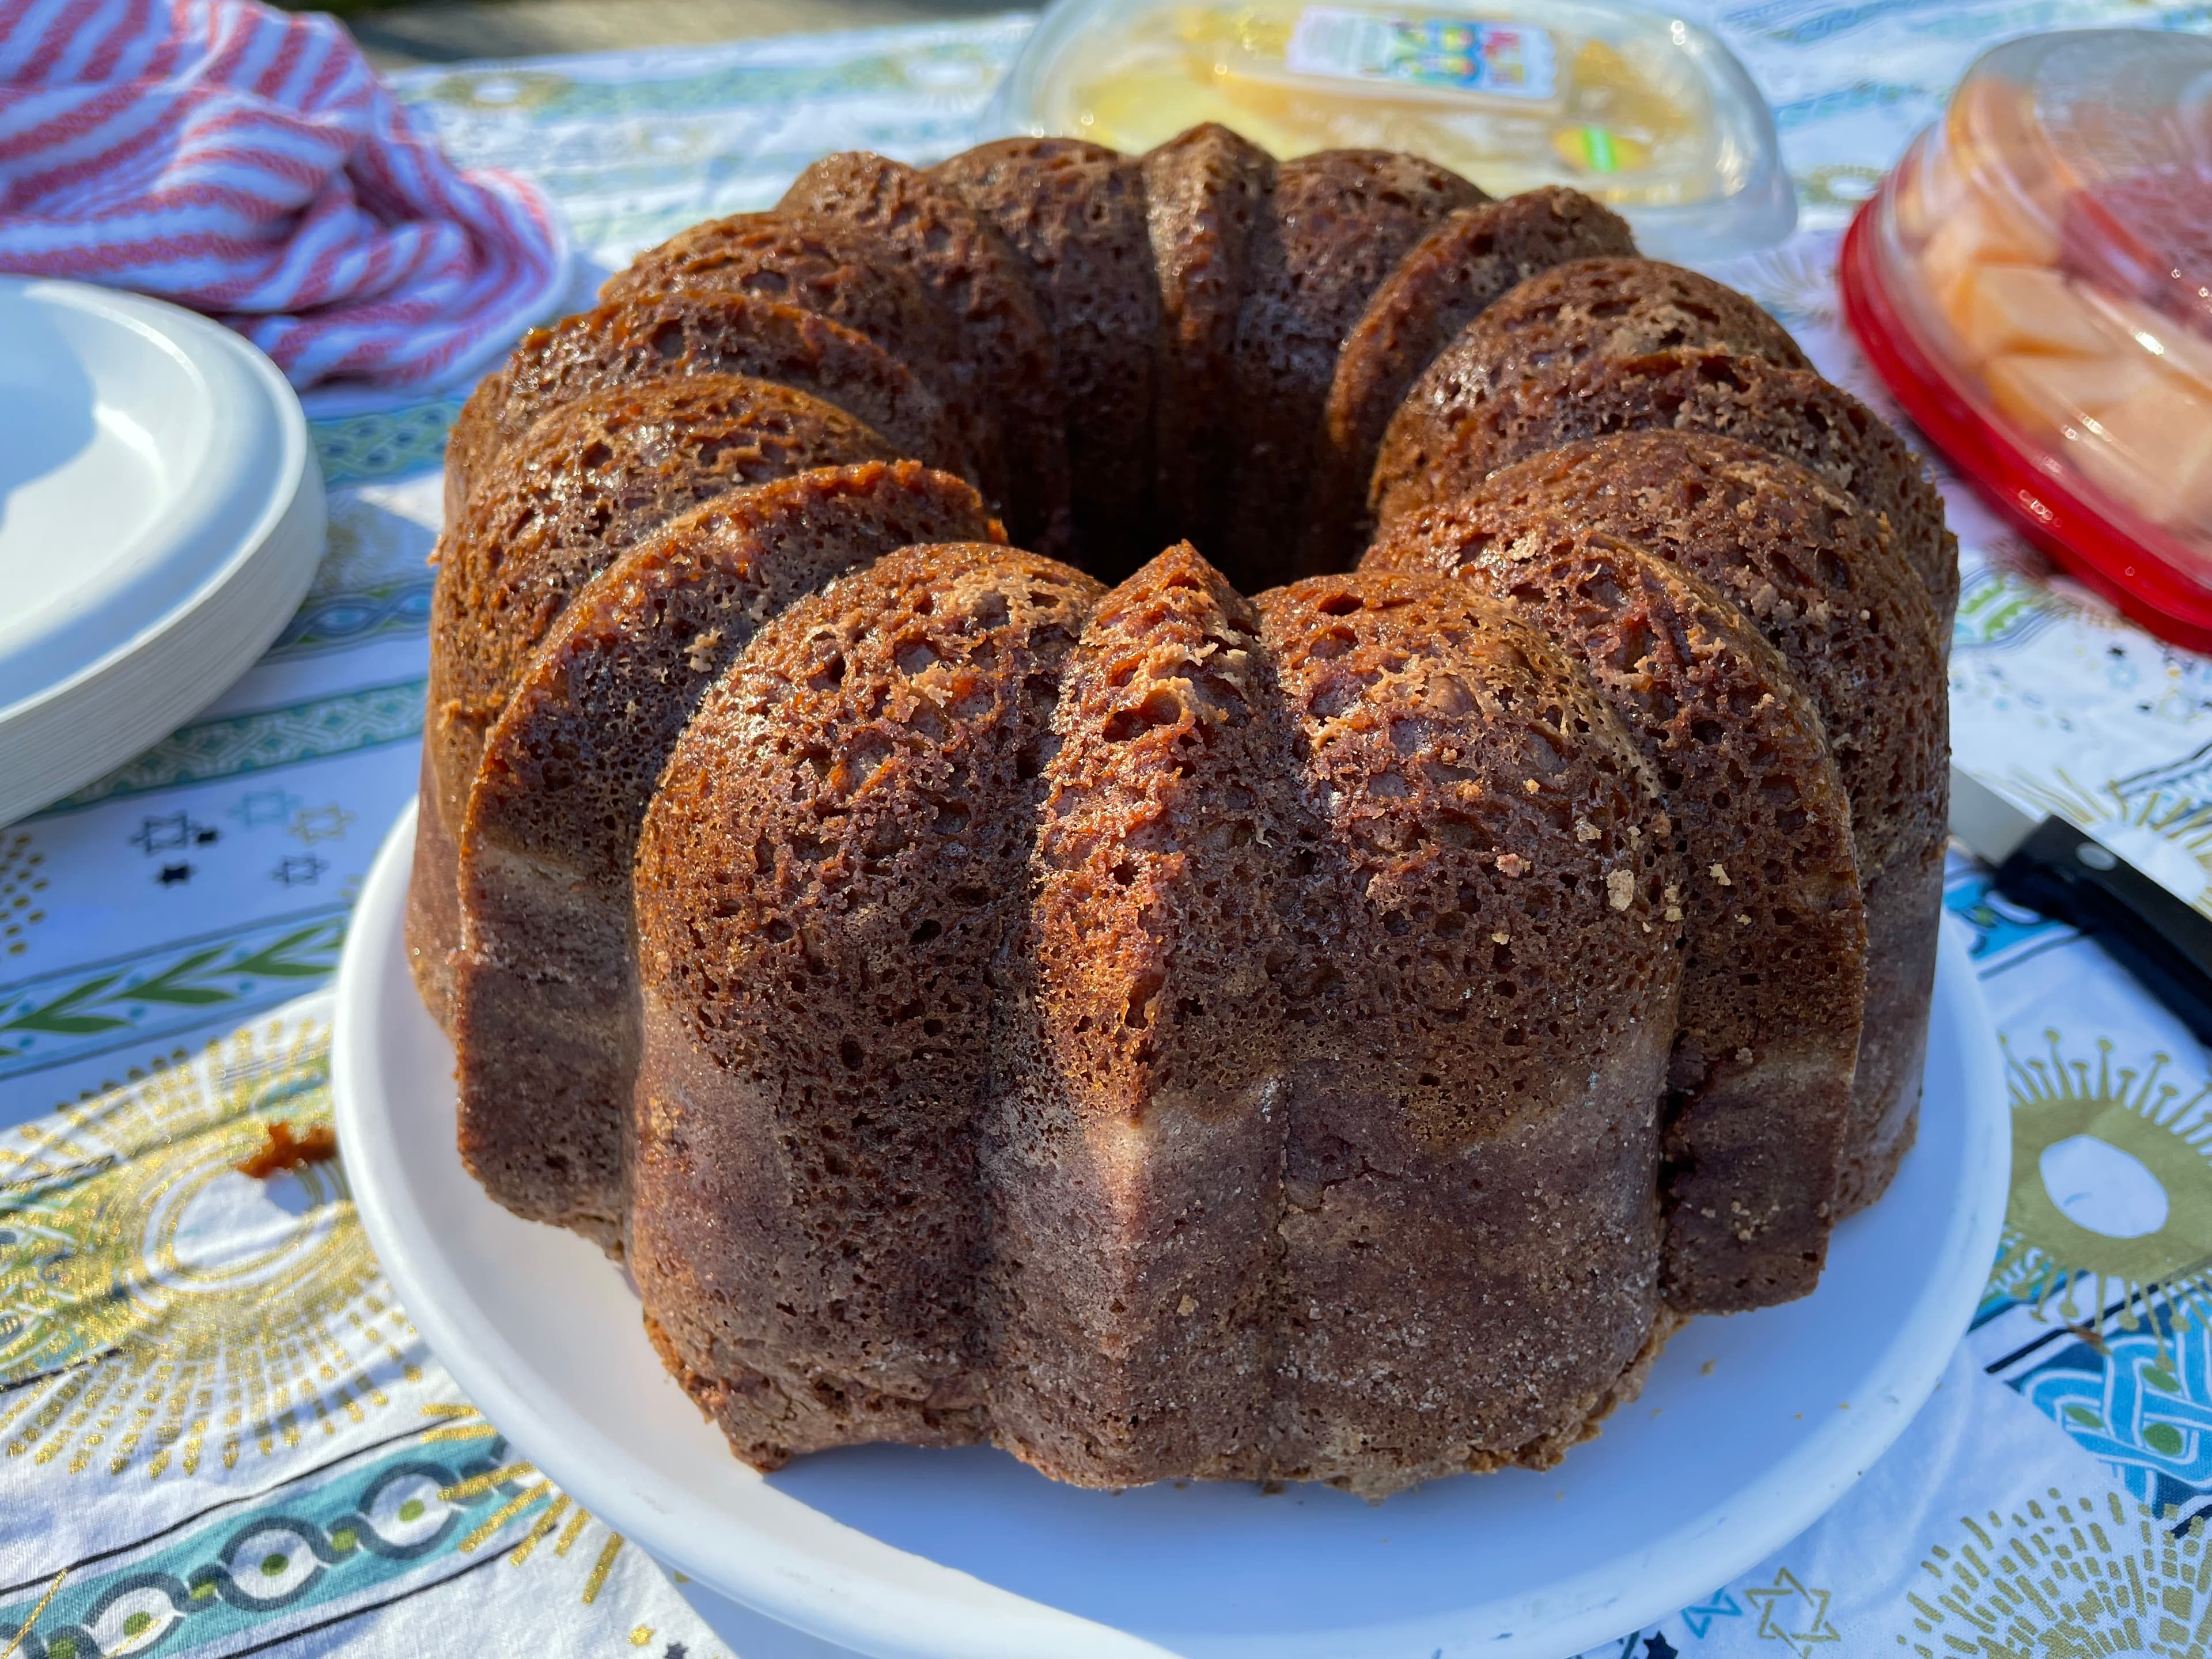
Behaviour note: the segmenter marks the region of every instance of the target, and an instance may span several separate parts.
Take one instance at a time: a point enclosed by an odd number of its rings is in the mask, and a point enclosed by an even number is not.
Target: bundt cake
[[[1325,1480],[1372,1497],[1449,1473],[1553,1462],[1626,1398],[1681,1320],[1800,1297],[1817,1282],[1835,1221],[1880,1196],[1913,1137],[1933,969],[1948,769],[1943,659],[1958,583],[1940,500],[1912,453],[1742,295],[1637,253],[1620,219],[1567,190],[1501,199],[1412,156],[1340,150],[1284,162],[1212,125],[1135,158],[1065,138],[988,143],[927,170],[845,154],[807,168],[777,209],[695,227],[610,280],[598,308],[532,334],[466,404],[452,438],[408,940],[417,984],[456,1043],[461,1155],[495,1199],[623,1256],[665,1363],[750,1463],[854,1442],[996,1443],[1056,1478],[1114,1488],[1175,1476]]]

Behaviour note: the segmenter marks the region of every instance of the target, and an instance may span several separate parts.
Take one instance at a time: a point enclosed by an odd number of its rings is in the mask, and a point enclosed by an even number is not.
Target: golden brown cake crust
[[[913,167],[866,152],[842,152],[811,164],[787,190],[778,209],[840,222],[872,234],[879,258],[903,262],[939,300],[960,329],[960,353],[944,366],[974,380],[976,401],[994,422],[1007,472],[1004,494],[988,493],[1014,536],[1055,552],[1073,550],[1063,406],[1052,331],[1030,287],[1027,264],[990,222],[953,189]]]
[[[1684,267],[1641,257],[1609,254],[1569,261],[1537,273],[1506,293],[1483,313],[1468,348],[1524,372],[1548,363],[1636,356],[1682,346],[1719,347],[1795,369],[1812,367],[1801,349],[1781,325],[1747,296]]]
[[[1552,638],[1573,648],[1660,778],[1688,872],[1686,886],[1665,893],[1664,924],[1686,950],[1680,1017],[1669,1068],[1664,1184],[1667,1215],[1663,1288],[1669,1305],[1684,1313],[1731,1311],[1790,1299],[1811,1291],[1823,1264],[1850,1108],[1865,981],[1865,926],[1847,797],[1820,721],[1781,655],[1722,592],[1642,548],[1559,517],[1458,514],[1445,508],[1403,520],[1367,557],[1370,567],[1448,571],[1523,611]]]
[[[1316,532],[1334,544],[1364,544],[1368,532],[1364,495],[1386,427],[1414,382],[1438,353],[1501,295],[1537,273],[1565,262],[1607,254],[1633,255],[1636,251],[1627,223],[1586,195],[1563,187],[1546,186],[1451,213],[1406,255],[1377,288],[1337,353],[1322,427],[1324,484],[1317,490]]]
[[[1446,169],[1393,151],[1340,149],[1308,154],[1278,166],[1268,212],[1256,220],[1248,280],[1238,319],[1231,416],[1238,428],[1238,465],[1226,483],[1231,509],[1227,539],[1216,556],[1233,580],[1249,591],[1288,576],[1350,566],[1358,550],[1312,534],[1309,507],[1324,408],[1341,342],[1401,258],[1449,212],[1487,200],[1480,190]]]
[[[1407,534],[1418,538],[1420,523],[1449,523],[1460,546],[1510,540],[1532,520],[1556,519],[1573,528],[1604,531],[1668,558],[1726,592],[1782,653],[1822,721],[1852,805],[1853,831],[1863,869],[1870,872],[1942,836],[1948,760],[1948,707],[1936,617],[1911,572],[1855,499],[1800,465],[1748,444],[1691,431],[1639,431],[1565,444],[1500,470],[1449,506],[1407,520]],[[1377,562],[1402,544],[1395,526],[1377,537]]]
[[[743,377],[706,376],[604,392],[552,411],[520,441],[441,539],[432,606],[432,656],[425,728],[426,780],[439,799],[418,824],[416,880],[454,880],[451,851],[434,836],[459,835],[485,738],[530,657],[582,584],[664,520],[725,491],[812,467],[895,458],[886,442],[853,417],[800,392]],[[425,959],[457,946],[459,937],[434,939],[425,932],[412,943]],[[426,927],[439,920],[435,906],[419,912]]]
[[[447,518],[455,520],[484,467],[548,410],[607,388],[689,375],[733,374],[775,380],[841,408],[878,432],[899,453],[945,471],[964,474],[969,468],[964,441],[942,401],[900,361],[861,333],[809,311],[744,293],[701,289],[678,289],[637,295],[576,314],[526,335],[500,372],[483,380],[456,422],[447,450]]]
[[[1188,550],[1172,550],[1106,597],[1066,568],[1005,550],[945,548],[894,553],[773,620],[700,708],[649,807],[636,870],[644,1018],[630,1261],[665,1352],[741,1454],[763,1465],[828,1443],[996,1438],[1060,1478],[1115,1486],[1170,1472],[1332,1480],[1372,1497],[1444,1472],[1552,1458],[1633,1385],[1659,1328],[1658,1104],[1680,963],[1657,918],[1680,872],[1666,817],[1634,744],[1585,680],[1534,630],[1449,580],[1377,572],[1306,584],[1247,605]]]
[[[1488,362],[1473,355],[1489,314],[1431,365],[1389,427],[1369,497],[1380,527],[1409,512],[1468,493],[1492,471],[1548,449],[1611,433],[1671,428],[1734,438],[1797,462],[1860,500],[1878,534],[1892,542],[1921,580],[1946,630],[1958,595],[1955,543],[1944,527],[1942,501],[1917,456],[1860,401],[1815,374],[1719,348],[1680,347],[1634,356],[1565,358],[1524,370],[1515,358]]]
[[[966,367],[959,323],[911,268],[888,258],[863,228],[818,216],[776,212],[741,214],[701,223],[647,252],[601,287],[601,299],[610,303],[644,294],[696,287],[735,292],[799,308],[853,330],[902,362],[941,399],[959,433],[978,482],[988,499],[1003,501],[1009,476],[994,412]]]
[[[1281,1439],[1286,1474],[1334,1480],[1370,1497],[1437,1474],[1509,1462],[1583,1432],[1647,1346],[1658,1306],[1657,1109],[1682,961],[1662,923],[1665,890],[1683,878],[1665,811],[1635,744],[1585,678],[1541,633],[1462,583],[1425,574],[1366,571],[1302,581],[1256,601],[1293,725],[1294,787],[1320,825],[1291,915],[1296,950],[1285,974],[1299,1049],[1287,1083],[1283,1239],[1291,1324]]]
[[[910,544],[1003,539],[975,491],[962,481],[904,460],[810,471],[720,497],[663,526],[584,586],[528,665],[489,734],[469,801],[459,872],[468,927],[453,963],[462,1157],[488,1191],[519,1214],[580,1227],[613,1247],[624,1211],[620,1135],[636,1064],[635,960],[629,880],[638,830],[663,764],[702,694],[738,658],[762,623],[833,576]],[[512,1110],[521,1098],[534,1103],[526,1119]]]
[[[1371,1498],[1455,1472],[1551,1465],[1627,1398],[1686,1314],[1764,1305],[1812,1287],[1832,1221],[1878,1194],[1913,1135],[1940,896],[1947,752],[1942,650],[1957,577],[1938,495],[1914,456],[1745,297],[1634,252],[1619,219],[1567,191],[1492,203],[1441,168],[1382,151],[1327,152],[1285,163],[1211,125],[1133,159],[1073,139],[1006,139],[924,171],[857,153],[810,167],[778,210],[703,224],[642,256],[592,313],[536,334],[472,397],[453,439],[407,941],[418,983],[458,1038],[464,1156],[493,1194],[623,1253],[667,1368],[752,1463],[866,1440],[1002,1445],[1059,1480],[1115,1487],[1168,1477],[1328,1480]],[[916,452],[972,467],[975,488],[922,467]]]
[[[459,854],[456,834],[445,823],[442,798],[429,744],[425,742],[418,770],[417,817],[404,926],[404,943],[411,977],[427,1008],[451,1035],[452,953],[460,940],[461,920],[456,883],[441,877],[457,869]]]
[[[895,458],[884,441],[855,419],[805,394],[754,379],[702,376],[679,382],[611,390],[556,410],[518,446],[501,476],[480,493],[441,544],[432,627],[440,674],[432,693],[439,745],[455,763],[440,769],[449,821],[461,821],[482,742],[527,661],[577,590],[627,547],[667,518],[727,490],[824,465]]]
[[[1369,508],[1378,527],[1424,506],[1447,503],[1496,468],[1565,441],[1610,430],[1671,424],[1727,430],[1696,398],[1703,385],[1674,398],[1612,395],[1625,365],[1659,362],[1666,353],[1685,349],[1750,360],[1746,374],[1772,366],[1850,402],[1814,374],[1788,332],[1748,299],[1682,268],[1634,257],[1598,257],[1559,264],[1530,277],[1497,299],[1430,362],[1388,422],[1368,487]],[[1758,429],[1738,434],[1796,455],[1816,437],[1804,409],[1765,406],[1757,396]],[[1837,480],[1870,476],[1863,459]]]
[[[1850,803],[1867,925],[1867,996],[1838,1212],[1846,1215],[1879,1195],[1914,1132],[1934,965],[1948,802],[1948,693],[1938,620],[1923,587],[1860,503],[1801,466],[1747,444],[1692,431],[1646,431],[1569,444],[1500,471],[1449,509],[1467,532],[1510,537],[1533,516],[1608,532],[1668,557],[1728,593],[1782,653],[1822,720]]]
[[[1159,547],[1152,512],[1153,425],[1161,303],[1148,233],[1142,169],[1137,159],[1075,138],[1009,138],[973,148],[930,170],[985,216],[1029,264],[1034,291],[1053,330],[1064,410],[1072,504],[1085,568],[1110,581],[1134,568]]]
[[[823,316],[862,334],[921,374],[932,374],[957,356],[959,338],[955,322],[908,268],[883,259],[872,240],[857,227],[811,215],[752,212],[702,222],[647,252],[602,286],[601,300],[611,302],[645,293],[700,287],[743,293]]]
[[[1179,1473],[1259,1479],[1273,1475],[1275,1396],[1285,1309],[1278,1269],[1283,1122],[1275,1110],[1286,1061],[1284,981],[1264,969],[1290,943],[1277,907],[1279,858],[1303,828],[1296,801],[1285,798],[1290,735],[1252,606],[1186,543],[1161,554],[1103,599],[1065,667],[1030,860],[1034,892],[1002,986],[994,1090],[983,1123],[984,1175],[994,1198],[990,1277],[995,1436],[1040,1468],[1088,1485],[1134,1485]]]
[[[1142,161],[1149,234],[1159,285],[1163,338],[1156,428],[1158,478],[1155,500],[1161,522],[1209,556],[1219,557],[1231,515],[1224,491],[1237,450],[1232,422],[1238,319],[1247,291],[1254,236],[1269,212],[1276,167],[1273,158],[1224,126],[1206,123],[1148,152]]]
[[[976,1297],[987,1215],[976,1170],[976,1122],[990,1069],[994,961],[1019,918],[1028,836],[1060,669],[1100,590],[1069,567],[1006,548],[955,544],[896,552],[781,613],[709,694],[673,753],[641,836],[635,884],[645,1026],[629,1260],[645,1303],[740,1453],[760,1463],[823,1445],[890,1437],[927,1443],[974,1437],[985,1429]]]

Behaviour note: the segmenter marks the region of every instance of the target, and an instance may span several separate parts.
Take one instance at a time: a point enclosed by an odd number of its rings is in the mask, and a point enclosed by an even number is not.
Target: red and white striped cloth
[[[540,190],[505,173],[458,171],[389,95],[347,32],[326,15],[289,16],[245,0],[0,0],[0,270],[127,287],[210,313],[253,340],[301,388],[337,378],[391,389],[424,387],[454,375],[507,343],[562,289],[568,252],[560,217]]]

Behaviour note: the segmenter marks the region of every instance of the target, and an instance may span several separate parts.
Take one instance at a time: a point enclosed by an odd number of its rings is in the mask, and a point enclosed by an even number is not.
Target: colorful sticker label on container
[[[1316,6],[1302,11],[1287,50],[1285,65],[1295,73],[1540,100],[1555,95],[1555,57],[1552,36],[1540,27],[1437,17],[1391,17],[1346,8]]]

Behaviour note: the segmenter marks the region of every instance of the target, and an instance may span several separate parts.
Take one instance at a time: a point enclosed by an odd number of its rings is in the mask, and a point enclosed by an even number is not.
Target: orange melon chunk
[[[2041,353],[2087,356],[2110,355],[2119,343],[2068,280],[2057,270],[2022,265],[1986,264],[1970,270],[1947,295],[1946,310],[1969,355],[1976,361],[2001,353]]]
[[[1993,403],[2005,417],[2027,430],[2046,438],[2086,415],[2094,418],[2138,393],[2157,371],[2142,353],[2134,351],[2095,356],[2054,356],[2039,352],[2007,353],[1992,357],[1984,368],[1983,377]]]
[[[2085,287],[2081,291],[2092,307],[2118,334],[2130,337],[2135,348],[2168,371],[2202,384],[2201,395],[2212,398],[2212,342],[2180,321],[2134,299],[2100,293]]]
[[[2091,428],[2066,447],[2068,457],[2097,483],[2154,520],[2179,528],[2212,524],[2212,397],[2177,375],[2154,373],[2130,396],[2098,414]]]
[[[1920,255],[1923,273],[1939,292],[1983,265],[2000,264],[2056,267],[2059,252],[2056,234],[2047,224],[2032,217],[2024,206],[2009,204],[1983,190],[1966,190],[1938,206],[1933,192],[1926,210],[1936,223]]]

